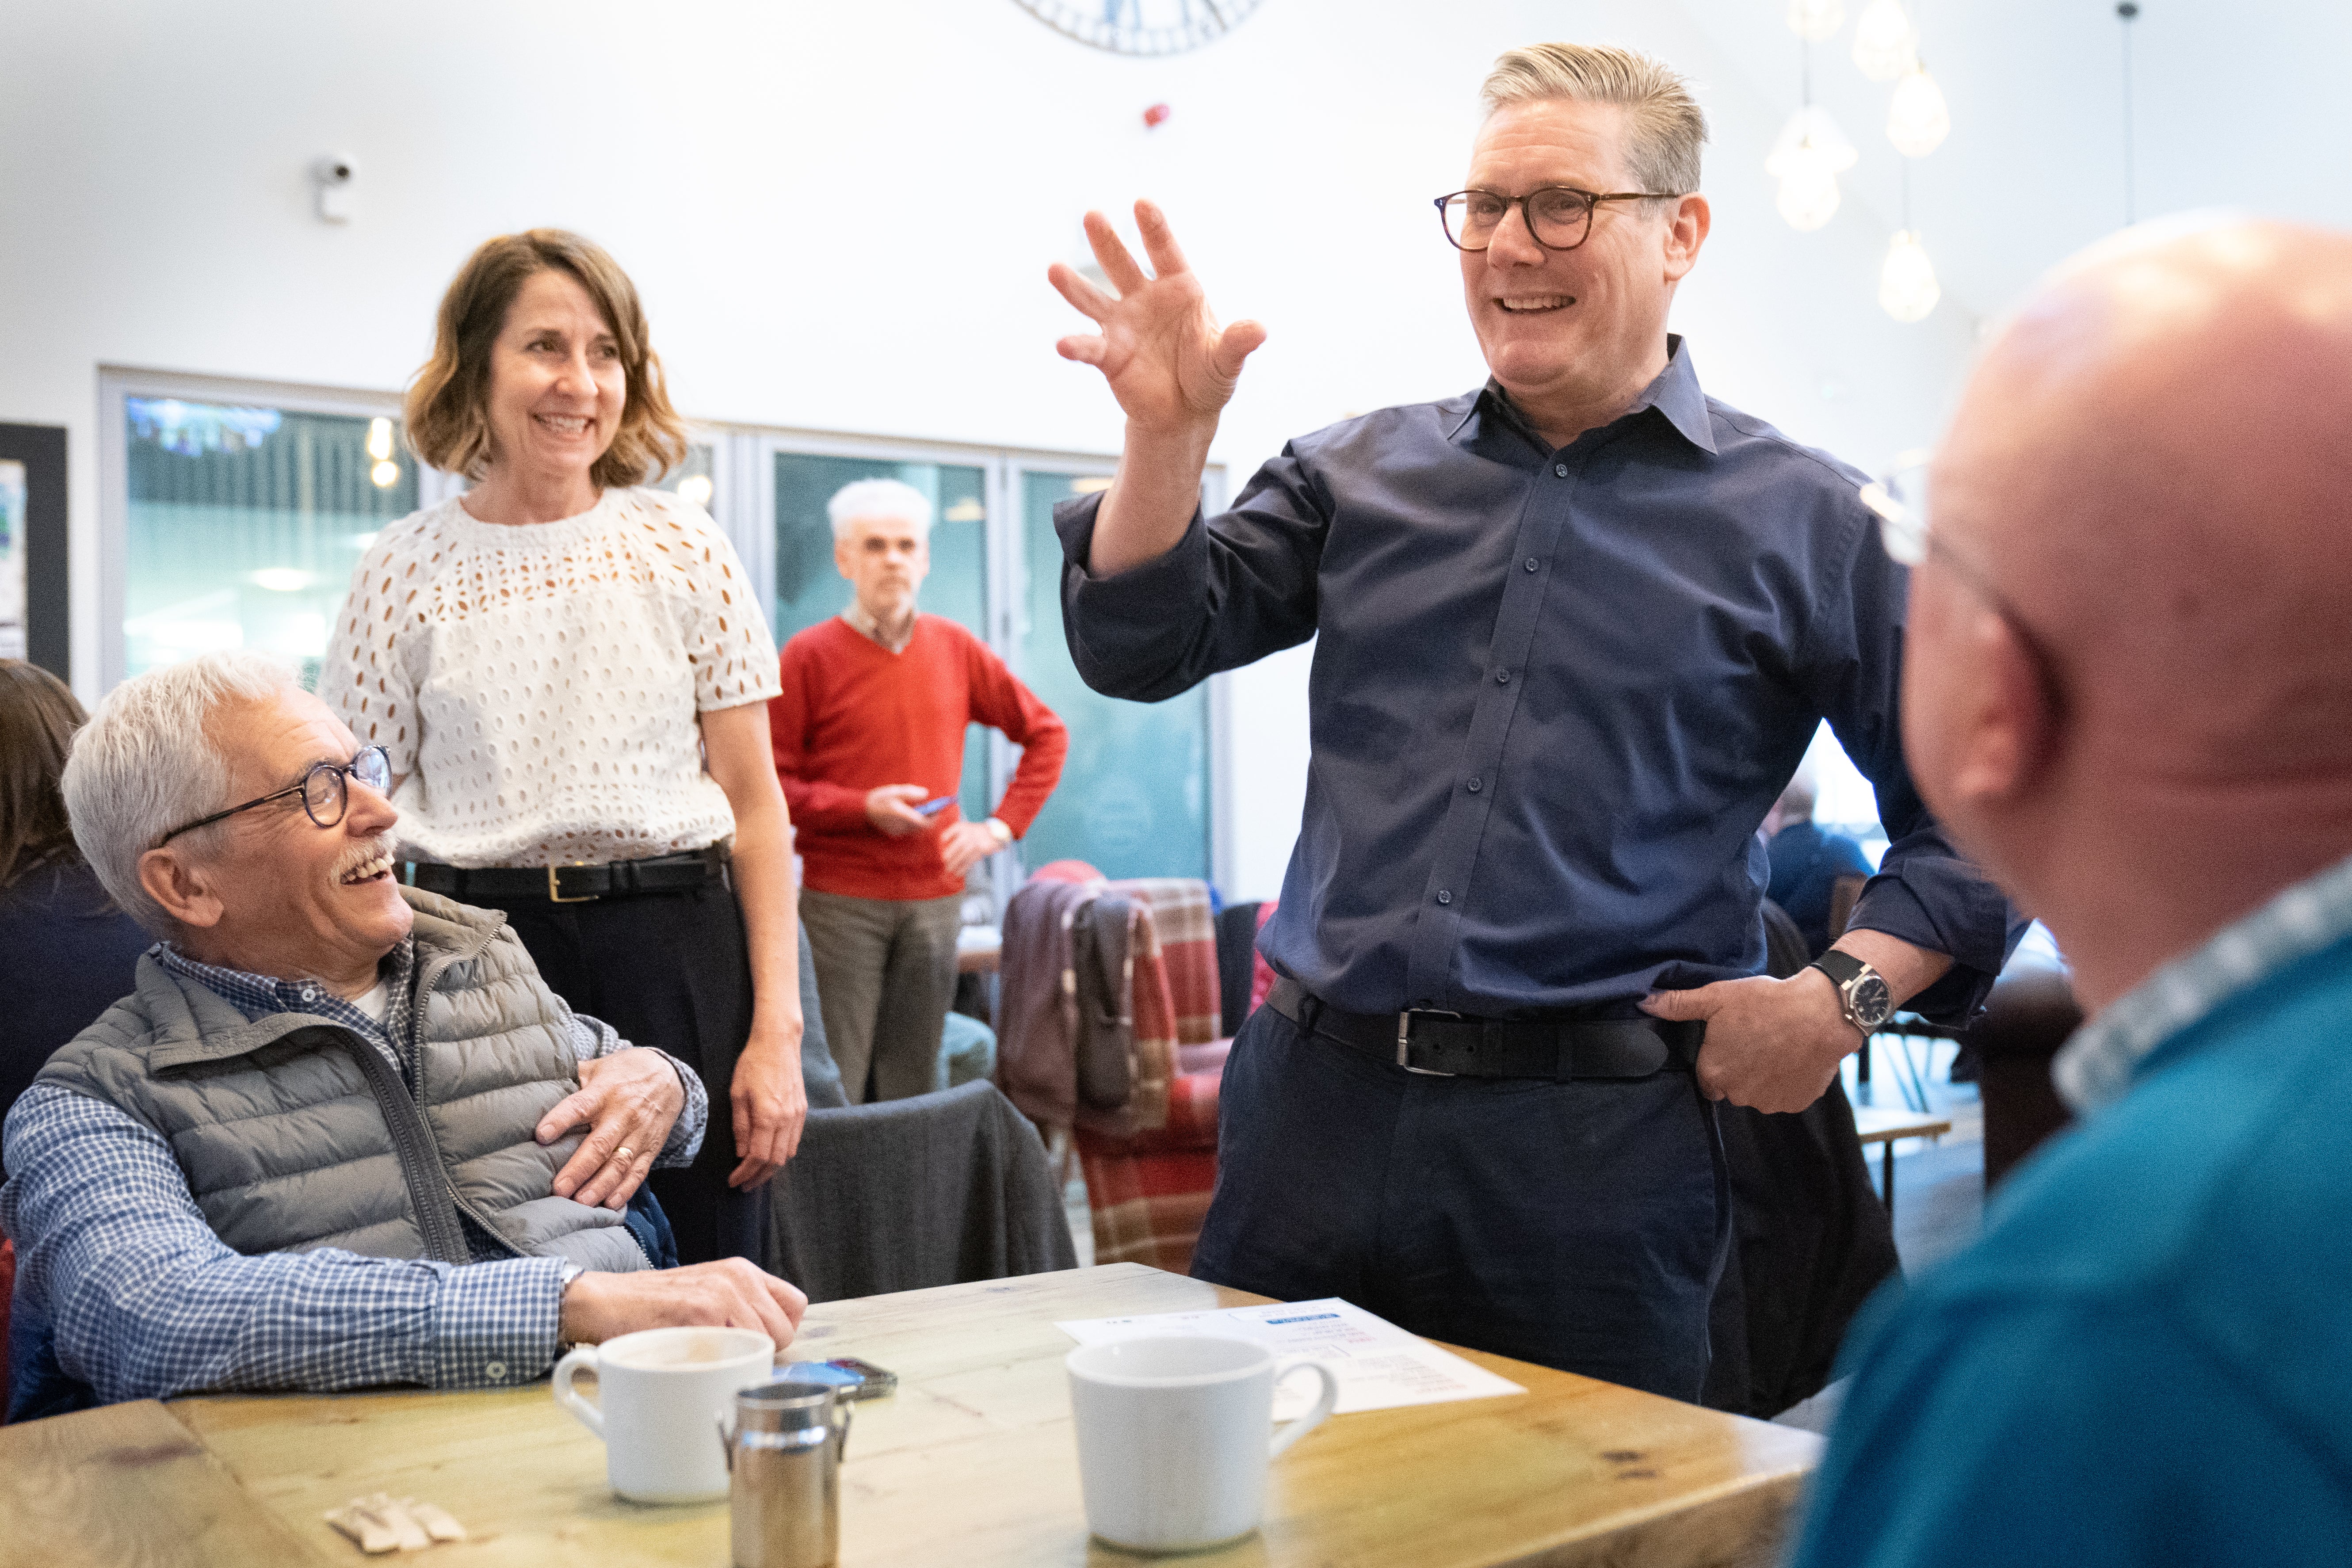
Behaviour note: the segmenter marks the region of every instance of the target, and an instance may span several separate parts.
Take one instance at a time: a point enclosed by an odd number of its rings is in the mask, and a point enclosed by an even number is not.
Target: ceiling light
[[[1803,233],[1816,230],[1826,225],[1834,215],[1841,202],[1841,192],[1835,174],[1817,165],[1808,164],[1782,175],[1776,195],[1776,209],[1792,227]]]
[[[278,567],[260,569],[252,574],[250,580],[258,586],[269,591],[286,593],[299,592],[313,586],[317,580],[315,574],[299,569]]]
[[[1766,172],[1780,181],[1775,205],[1784,219],[1800,231],[1811,231],[1828,224],[1842,200],[1836,175],[1856,163],[1858,152],[1823,109],[1809,105],[1793,113],[1764,163]]]
[[[691,475],[680,479],[675,492],[680,499],[698,507],[709,508],[714,494],[714,482],[709,475]]]
[[[393,431],[391,419],[384,417],[377,417],[371,420],[366,443],[366,451],[371,458],[379,461],[391,458],[393,448]]]
[[[984,521],[985,509],[978,498],[968,497],[949,507],[941,515],[943,521],[953,522]]]
[[[1787,15],[1788,26],[1801,37],[1809,41],[1822,41],[1832,36],[1842,26],[1844,17],[1843,0],[1790,0]]]
[[[1883,265],[1878,297],[1882,308],[1897,321],[1916,322],[1932,312],[1940,298],[1940,289],[1932,265],[1916,233],[1908,229],[1895,234]]]
[[[1948,101],[1937,82],[1919,65],[1900,79],[1892,96],[1886,130],[1890,140],[1901,154],[1913,159],[1927,156],[1941,145],[1952,129]]]
[[[1916,64],[1916,31],[1899,0],[1870,0],[1858,18],[1852,58],[1865,77],[1874,81],[1892,81]]]
[[[380,489],[388,489],[398,483],[400,477],[400,467],[391,459],[378,460],[370,470],[370,477],[373,484]]]

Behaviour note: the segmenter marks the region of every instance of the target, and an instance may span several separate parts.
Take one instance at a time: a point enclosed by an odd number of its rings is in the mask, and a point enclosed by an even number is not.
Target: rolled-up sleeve
[[[1824,586],[1810,645],[1815,699],[1845,752],[1874,786],[1881,822],[1891,841],[1876,874],[1865,883],[1847,927],[1878,931],[1952,958],[1953,969],[1906,1005],[1938,1023],[1963,1024],[1979,1006],[2029,923],[1989,878],[1963,855],[1927,810],[1907,770],[1901,742],[1900,695],[1908,574],[1885,553],[1874,523],[1856,500],[1845,523],[1846,546],[1826,557],[1838,574]]]
[[[226,1246],[209,1227],[163,1136],[115,1107],[56,1086],[36,1085],[21,1098],[5,1124],[8,1182],[0,1188],[0,1224],[17,1247],[17,1300],[50,1329],[59,1369],[109,1403],[223,1388],[327,1391],[396,1383],[443,1388],[515,1385],[545,1373],[558,1351],[563,1261],[537,1257],[467,1265],[372,1258],[335,1249],[243,1256]]]

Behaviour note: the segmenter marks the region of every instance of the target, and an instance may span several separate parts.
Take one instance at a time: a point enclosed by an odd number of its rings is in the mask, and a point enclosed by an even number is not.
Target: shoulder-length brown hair
[[[678,464],[687,453],[686,427],[668,400],[658,358],[650,347],[646,321],[632,281],[604,249],[581,237],[562,230],[537,229],[492,238],[478,247],[451,283],[438,309],[434,354],[412,382],[404,407],[408,440],[418,456],[435,468],[479,480],[495,455],[486,405],[493,347],[518,291],[530,277],[551,268],[569,274],[587,290],[616,340],[626,377],[626,397],[614,440],[590,469],[593,481],[603,488],[639,484]]]
[[[0,659],[0,888],[46,863],[79,858],[59,784],[73,735],[88,716],[68,688],[47,669],[18,659]]]

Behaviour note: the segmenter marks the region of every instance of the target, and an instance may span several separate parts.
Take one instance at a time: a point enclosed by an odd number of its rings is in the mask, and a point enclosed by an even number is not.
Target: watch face
[[[1883,978],[1872,970],[1856,978],[1846,993],[1847,1003],[1856,1023],[1864,1029],[1873,1029],[1884,1022],[1893,1010],[1891,991]]]

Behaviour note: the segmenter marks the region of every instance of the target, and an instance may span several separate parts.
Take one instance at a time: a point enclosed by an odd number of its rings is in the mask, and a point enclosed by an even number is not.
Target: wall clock
[[[1051,27],[1082,42],[1118,54],[1146,57],[1181,53],[1221,37],[1248,17],[1264,0],[1013,0],[1018,5]]]

